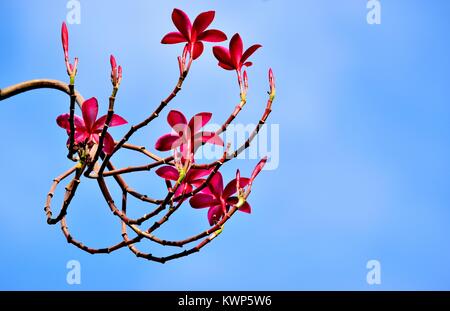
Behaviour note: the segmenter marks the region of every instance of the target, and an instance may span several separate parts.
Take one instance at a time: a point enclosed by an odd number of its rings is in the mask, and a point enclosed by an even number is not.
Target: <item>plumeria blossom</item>
[[[76,145],[85,143],[89,145],[99,142],[99,135],[104,127],[107,116],[105,115],[97,119],[98,111],[98,100],[94,97],[83,102],[81,109],[82,111],[82,118],[76,115],[74,117],[75,132],[74,135]],[[106,154],[110,154],[113,150],[115,145],[113,138],[109,133],[106,133],[104,140],[103,150]],[[57,124],[62,128],[66,129],[68,134],[70,134],[70,124],[69,119],[70,115],[67,113],[57,117]],[[127,123],[127,121],[117,114],[113,114],[109,127],[119,126]]]
[[[247,200],[247,198],[250,193],[252,184],[264,167],[267,161],[267,157],[263,157],[259,162],[254,169],[250,178],[245,178],[240,176],[240,172],[238,169],[236,173],[236,178],[229,182],[225,188],[223,186],[223,179],[221,173],[217,172],[212,178],[207,187],[191,198],[189,202],[193,208],[209,208],[208,213],[208,220],[211,226],[219,221],[228,211],[230,206],[239,204],[239,211],[246,213],[251,213],[251,207]],[[247,187],[247,191],[243,190]]]
[[[61,35],[61,37],[64,54],[66,67],[68,75],[72,78],[73,80],[77,72],[78,60],[79,59],[75,57],[73,65],[69,60],[69,37],[66,23],[64,21],[62,24]]]
[[[228,183],[226,187],[223,186],[223,178],[220,172],[217,172],[213,177],[207,187],[197,194],[192,197],[189,202],[193,208],[209,208],[208,213],[208,220],[211,226],[216,223],[227,213],[229,206],[238,203],[239,199],[237,196],[233,196],[238,190],[236,186],[236,179],[235,179]],[[245,202],[239,209],[240,212],[251,213],[251,208],[248,202]],[[248,178],[239,177],[239,181],[240,187],[244,187],[248,185],[251,180]]]
[[[235,70],[241,72],[242,67],[250,67],[252,64],[252,62],[248,61],[249,57],[258,49],[263,46],[259,44],[253,45],[244,52],[243,49],[243,42],[239,34],[237,32],[230,41],[229,45],[229,49],[221,46],[213,46],[213,52],[215,56],[219,62],[219,66],[227,70]]]
[[[214,29],[207,30],[207,29],[213,21],[215,16],[215,11],[210,11],[204,12],[198,15],[192,24],[186,13],[179,9],[174,9],[172,15],[173,22],[178,30],[178,32],[171,32],[165,35],[160,43],[167,44],[174,44],[186,42],[186,50],[189,51],[191,56],[195,60],[202,55],[204,48],[203,41],[208,42],[221,42],[226,40],[227,36],[222,31]]]
[[[210,174],[211,170],[209,169],[200,169],[192,168],[188,170],[188,171],[180,184],[174,194],[174,197],[178,197],[185,193],[188,193],[192,191],[194,187],[200,186],[205,180],[203,177]],[[180,171],[175,168],[176,167],[170,166],[163,166],[156,170],[156,174],[166,180],[174,181],[176,182],[180,180]]]
[[[213,132],[205,131],[200,130],[210,121],[212,114],[208,112],[202,112],[194,115],[188,123],[184,114],[176,110],[171,110],[168,115],[167,120],[173,131],[172,133],[165,134],[158,139],[155,145],[155,149],[162,151],[168,151],[180,147],[180,149],[184,158],[194,154],[197,149],[204,143],[209,143],[222,146],[224,145],[223,140]]]

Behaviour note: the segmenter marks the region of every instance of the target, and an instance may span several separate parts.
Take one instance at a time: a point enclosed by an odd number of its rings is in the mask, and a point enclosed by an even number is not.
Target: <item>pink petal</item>
[[[192,28],[193,28],[193,33],[194,31],[196,35],[201,33],[208,28],[213,21],[215,16],[215,12],[213,11],[208,11],[202,13],[198,15],[194,21]]]
[[[156,170],[156,174],[160,177],[165,178],[163,179],[177,181],[179,177],[179,173],[177,169],[171,166],[164,166],[162,167],[161,167]]]
[[[219,62],[218,65],[224,69],[227,70],[234,70],[237,69],[233,67],[224,63]]]
[[[251,214],[251,207],[249,203],[247,202],[245,202],[239,209],[239,211],[246,213]]]
[[[227,38],[226,34],[219,30],[213,29],[209,30],[208,30],[201,33],[197,38],[198,41],[215,42],[222,42],[226,40],[227,40]]]
[[[88,138],[89,134],[87,132],[83,131],[75,131],[74,138],[74,140],[77,144],[82,143]]]
[[[218,197],[222,196],[223,190],[223,180],[222,176],[220,172],[216,172],[210,181],[209,185],[208,185],[212,193],[216,195]]]
[[[177,189],[174,194],[174,198],[175,198],[184,194],[188,193],[192,191],[192,186],[186,183],[182,183]]]
[[[213,132],[203,131],[201,134],[201,140],[203,143],[216,144],[214,145],[224,146],[224,143],[220,136]]]
[[[226,199],[237,192],[236,185],[236,179],[234,179],[228,183],[224,190],[223,194],[223,198]],[[247,186],[250,180],[249,178],[245,178],[241,177],[240,180],[240,188],[243,188]]]
[[[58,116],[56,121],[58,125],[59,126],[67,130],[70,130],[70,123],[69,121],[70,115],[71,114],[67,113],[59,116]],[[74,124],[76,128],[84,129],[84,121],[78,116],[74,115]]]
[[[187,40],[184,36],[184,35],[179,32],[170,32],[163,37],[161,41],[162,44],[175,44],[185,42],[187,42]]]
[[[218,204],[218,201],[212,196],[207,194],[201,193],[199,193],[195,195],[189,200],[190,205],[194,208],[203,208],[212,206]]]
[[[103,150],[105,153],[106,154],[110,154],[112,153],[115,146],[115,144],[114,140],[110,134],[108,133],[106,133],[106,134],[103,141]]]
[[[230,52],[227,48],[220,46],[214,46],[213,48],[213,52],[214,56],[218,59],[219,62],[234,68],[234,66],[231,60]]]
[[[262,47],[261,45],[257,44],[255,44],[246,50],[244,54],[242,56],[241,62],[243,63],[247,61],[248,58],[257,50]]]
[[[208,220],[210,225],[212,226],[219,221],[224,216],[224,212],[223,211],[222,206],[219,205],[211,207],[208,211]]]
[[[179,31],[184,36],[187,41],[189,41],[191,37],[191,32],[192,26],[189,18],[186,14],[186,13],[179,9],[174,9],[172,15],[172,19],[176,27]]]
[[[109,126],[110,127],[118,126],[123,125],[128,123],[125,119],[118,115],[114,114],[111,119]],[[102,130],[104,126],[107,116],[108,115],[105,115],[101,117],[94,123],[93,130]]]
[[[191,118],[188,125],[192,133],[196,134],[201,128],[209,122],[212,116],[212,113],[208,112],[200,112],[202,113],[198,113]]]
[[[85,126],[88,132],[92,132],[93,126],[96,120],[98,113],[98,103],[96,98],[94,97],[93,97],[83,102],[82,107],[82,113]]]
[[[179,111],[175,110],[171,110],[167,116],[167,120],[170,126],[178,133],[181,131],[183,131],[187,124],[187,120],[183,113]]]
[[[186,179],[187,182],[191,183],[200,178],[210,174],[211,170],[205,169],[190,169],[187,174]]]
[[[241,38],[239,34],[238,33],[234,35],[230,41],[230,52],[232,63],[236,68],[240,67],[243,50],[243,43]]]
[[[194,60],[199,58],[202,54],[204,50],[204,46],[202,42],[199,41],[194,43],[193,53],[192,56]]]
[[[182,141],[182,140],[179,135],[169,134],[165,134],[159,138],[155,144],[155,149],[161,151],[166,151],[177,148],[177,147],[181,145]]]
[[[239,211],[250,214],[251,212],[251,207],[248,202],[245,202],[239,209]],[[231,197],[225,202],[230,205],[234,205],[238,203],[239,199],[236,197]]]

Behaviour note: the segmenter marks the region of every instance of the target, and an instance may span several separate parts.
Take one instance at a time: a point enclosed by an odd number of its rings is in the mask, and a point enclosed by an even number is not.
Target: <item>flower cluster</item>
[[[165,158],[150,152],[146,148],[128,143],[133,135],[150,124],[177,95],[194,61],[198,60],[205,51],[205,43],[219,43],[227,40],[227,35],[218,29],[208,29],[215,19],[215,11],[202,12],[192,21],[183,10],[174,9],[171,17],[177,31],[167,33],[160,42],[164,44],[185,44],[178,59],[180,74],[178,82],[174,89],[147,118],[131,127],[120,140],[115,141],[109,132],[109,128],[127,124],[126,120],[114,112],[116,98],[122,79],[122,67],[117,65],[115,56],[110,55],[112,92],[109,101],[107,113],[97,119],[99,108],[98,100],[94,97],[82,102],[74,87],[78,68],[78,58],[72,65],[69,61],[69,38],[66,23],[62,24],[62,42],[65,62],[70,80],[68,89],[71,100],[70,111],[57,117],[57,124],[66,131],[69,138],[67,142],[70,158],[77,162],[73,168],[55,180],[47,199],[46,210],[49,224],[61,221],[63,230],[69,242],[88,252],[95,253],[110,252],[125,246],[138,256],[151,260],[162,262],[188,255],[198,251],[221,233],[225,224],[236,211],[247,213],[252,212],[248,199],[254,181],[267,162],[267,157],[262,158],[254,169],[250,177],[241,177],[238,169],[235,177],[224,186],[224,177],[220,170],[223,165],[236,157],[249,146],[270,114],[273,101],[275,97],[275,80],[271,68],[269,72],[269,99],[256,128],[246,141],[234,151],[230,151],[230,146],[226,145],[221,135],[233,121],[247,102],[247,95],[249,75],[244,68],[252,66],[251,56],[260,48],[261,44],[254,44],[245,50],[241,36],[237,33],[231,37],[228,47],[214,45],[211,50],[221,68],[236,72],[240,93],[240,102],[218,131],[208,131],[203,128],[212,120],[212,112],[199,112],[189,119],[179,110],[170,110],[167,115],[167,123],[172,131],[159,137],[153,146],[155,150],[161,152],[171,152]],[[65,225],[65,218],[68,207],[82,176],[97,180],[101,191],[111,211],[121,219],[123,241],[106,249],[92,249],[74,239]],[[207,208],[207,219],[211,228],[199,234],[180,241],[170,241],[156,237],[153,233],[169,219],[186,201],[194,210]],[[124,176],[130,173],[153,170],[163,180],[168,193],[161,199],[156,199],[132,189],[125,181]],[[135,245],[143,239],[148,239],[162,245],[183,246],[198,240],[203,239],[198,245],[188,250],[165,257],[156,257],[149,253],[142,253]],[[150,158],[152,162],[145,165],[116,168],[111,160],[120,149],[132,150]],[[66,188],[66,194],[61,211],[57,217],[52,216],[50,204],[58,182],[73,174],[73,179]],[[206,144],[212,144],[224,149],[222,157],[210,163],[200,164],[196,162],[195,153]],[[137,219],[131,219],[127,212],[126,206],[128,195],[157,208]],[[122,209],[118,208],[106,182],[107,177],[112,177],[122,191]],[[141,229],[142,224],[166,210],[165,215],[146,230]],[[75,114],[75,100],[81,107],[81,117]],[[127,229],[131,229],[137,235],[133,239],[128,236]]]

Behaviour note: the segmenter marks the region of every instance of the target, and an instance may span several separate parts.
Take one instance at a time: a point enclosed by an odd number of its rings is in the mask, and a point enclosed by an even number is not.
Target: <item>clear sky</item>
[[[174,29],[170,17],[173,7],[179,7],[192,16],[209,9],[217,10],[214,26],[231,35],[240,31],[246,45],[260,43],[264,46],[253,58],[255,65],[249,71],[251,88],[248,105],[238,120],[243,124],[257,121],[265,102],[267,68],[272,67],[276,73],[278,95],[269,124],[280,124],[278,169],[263,172],[256,182],[250,199],[253,215],[238,214],[227,225],[222,236],[198,254],[164,265],[138,259],[125,249],[110,255],[89,255],[66,243],[58,226],[47,226],[43,209],[46,194],[54,177],[69,167],[65,149],[66,133],[55,125],[55,117],[69,109],[67,97],[55,91],[40,90],[15,97],[0,103],[1,162],[0,289],[135,290],[450,290],[450,183],[450,111],[448,89],[450,71],[448,33],[450,26],[448,1],[383,0],[381,25],[367,25],[366,1],[289,0],[207,1],[81,1],[81,25],[69,25],[71,55],[81,57],[77,87],[86,98],[96,96],[105,112],[110,91],[109,72],[109,54],[113,52],[124,69],[124,78],[115,109],[133,124],[143,118],[174,85],[177,74],[176,57],[182,46],[163,46],[158,42],[165,33]],[[35,77],[67,80],[60,43],[60,27],[67,14],[66,1],[0,1],[0,88]],[[191,115],[200,111],[212,111],[217,122],[224,119],[234,107],[238,95],[233,74],[218,68],[209,44],[205,55],[195,64],[183,91],[170,106]],[[84,180],[69,212],[69,226],[74,235],[93,246],[102,247],[120,240],[120,224],[101,199],[95,182]],[[168,227],[160,232],[163,237],[180,238],[208,227],[204,211],[194,211],[186,204]],[[129,180],[137,189],[161,195],[161,180],[151,172],[134,176]],[[134,142],[152,147],[156,138],[169,130],[163,117],[135,138]],[[73,259],[81,263],[81,285],[66,284],[66,263]],[[381,264],[381,285],[369,286],[366,281],[368,260],[378,260]],[[229,180],[238,166],[246,176],[250,172],[256,160],[240,160],[224,168],[223,173]],[[125,153],[117,164],[144,164],[146,159]],[[144,213],[147,208],[134,200],[130,207],[133,216]],[[146,244],[156,254],[166,254],[167,250]],[[112,134],[118,138],[127,128],[114,128]]]

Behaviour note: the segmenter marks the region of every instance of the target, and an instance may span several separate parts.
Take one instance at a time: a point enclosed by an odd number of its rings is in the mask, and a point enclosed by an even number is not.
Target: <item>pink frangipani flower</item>
[[[251,66],[253,63],[248,61],[249,57],[258,49],[263,46],[257,44],[253,45],[244,52],[243,49],[243,43],[240,36],[237,32],[230,41],[229,45],[229,49],[221,46],[213,46],[213,52],[215,56],[219,62],[219,66],[227,70],[235,70],[241,72],[242,67],[246,66],[247,67]]]
[[[202,178],[210,174],[211,170],[207,169],[201,169],[191,168],[187,173],[182,182],[178,187],[173,197],[177,197],[185,193],[191,192],[193,189],[193,187],[198,187],[206,180]],[[175,167],[171,166],[163,166],[156,170],[156,174],[161,177],[165,179],[165,180],[178,181],[180,177],[180,172]]]
[[[168,115],[167,120],[173,131],[172,133],[165,134],[158,139],[155,145],[155,149],[162,151],[168,151],[179,147],[185,159],[189,154],[193,155],[198,148],[204,143],[209,143],[223,146],[224,144],[223,140],[213,132],[205,131],[201,131],[201,128],[209,122],[212,116],[212,114],[208,112],[202,112],[193,116],[188,123],[184,114],[176,110],[171,110]]]
[[[193,208],[209,208],[208,213],[208,220],[211,226],[219,221],[227,213],[229,206],[238,203],[239,198],[233,195],[238,191],[237,186],[237,180],[235,179],[228,183],[226,187],[223,186],[223,179],[221,173],[217,172],[211,180],[207,188],[203,189],[202,191],[191,198],[189,202]],[[251,208],[248,202],[245,202],[239,209],[240,212],[251,213]],[[249,184],[250,180],[249,178],[245,178],[238,176],[241,189]]]
[[[204,48],[202,41],[211,42],[221,42],[226,40],[227,36],[222,31],[214,29],[206,30],[214,20],[215,12],[213,11],[204,12],[198,15],[192,24],[186,13],[179,9],[174,9],[172,15],[173,22],[178,30],[178,32],[171,32],[165,35],[160,43],[167,44],[174,44],[186,42],[186,49],[191,53],[191,57],[195,60],[202,55]]]
[[[75,131],[74,136],[76,144],[98,144],[99,140],[99,134],[102,132],[107,116],[105,115],[97,119],[98,111],[98,100],[94,97],[83,102],[81,109],[82,111],[82,118],[76,115],[74,117]],[[106,154],[110,154],[113,150],[115,145],[113,138],[109,133],[106,133],[104,140],[103,150]],[[70,129],[69,114],[68,113],[57,116],[57,124],[62,128],[66,129],[68,134],[70,134]],[[109,127],[119,126],[127,123],[127,121],[115,113],[112,117]]]

